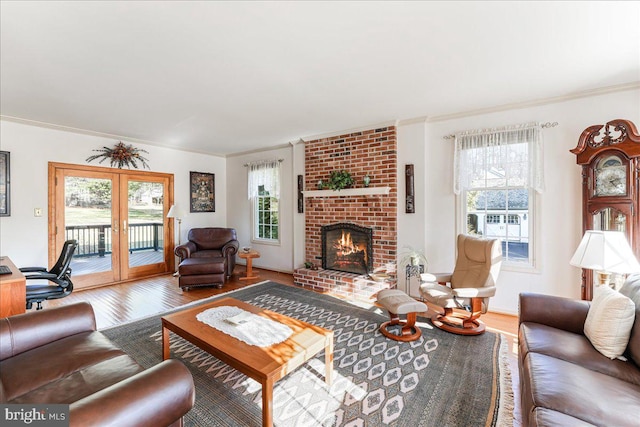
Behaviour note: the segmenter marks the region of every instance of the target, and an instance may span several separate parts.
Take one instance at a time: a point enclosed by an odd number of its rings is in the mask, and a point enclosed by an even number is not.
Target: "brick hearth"
[[[394,279],[388,279],[384,281],[375,281],[370,279],[366,276],[357,274],[323,269],[314,270],[302,268],[295,271],[293,275],[295,284],[310,289],[320,291],[331,291],[332,294],[343,298],[367,301],[374,299],[376,294],[381,290],[385,289],[394,288],[396,285]]]
[[[373,229],[373,270],[386,272],[392,277],[386,287],[395,286],[397,243],[397,147],[396,127],[390,126],[309,141],[305,145],[305,190],[316,190],[318,180],[327,181],[331,171],[344,169],[350,172],[356,183],[354,187],[363,187],[363,179],[368,173],[371,179],[370,187],[390,187],[389,194],[354,196],[335,195],[315,198],[305,197],[305,260],[319,266],[321,262],[321,226],[343,222],[348,222]],[[381,283],[369,280],[364,276],[327,270],[297,269],[294,275],[294,282],[299,285],[338,293],[342,292],[348,297],[366,294],[375,289],[380,290]]]

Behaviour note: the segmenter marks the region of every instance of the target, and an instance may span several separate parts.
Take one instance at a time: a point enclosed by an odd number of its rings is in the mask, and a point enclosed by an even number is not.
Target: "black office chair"
[[[26,267],[18,269],[25,275],[27,280],[26,291],[26,309],[32,309],[33,303],[37,303],[37,310],[42,309],[42,302],[45,300],[56,299],[65,297],[73,291],[73,284],[71,280],[71,272],[70,263],[74,252],[78,245],[77,240],[69,240],[64,243],[62,251],[55,265],[49,270],[43,267]],[[30,280],[46,280],[46,282],[30,284]]]

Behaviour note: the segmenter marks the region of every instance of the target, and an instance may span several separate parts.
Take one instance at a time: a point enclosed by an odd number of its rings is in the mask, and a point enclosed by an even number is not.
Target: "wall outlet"
[[[42,209],[40,208],[34,208],[34,216],[37,217],[41,217],[42,215]]]

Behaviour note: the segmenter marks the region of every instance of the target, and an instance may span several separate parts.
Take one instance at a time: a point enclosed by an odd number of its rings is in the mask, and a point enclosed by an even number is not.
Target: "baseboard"
[[[273,272],[277,273],[288,274],[292,275],[294,271],[292,270],[279,269],[269,268],[258,265],[254,262],[252,266],[252,268],[254,268]],[[240,265],[244,267],[246,267],[246,263],[244,263],[236,262],[236,265]]]

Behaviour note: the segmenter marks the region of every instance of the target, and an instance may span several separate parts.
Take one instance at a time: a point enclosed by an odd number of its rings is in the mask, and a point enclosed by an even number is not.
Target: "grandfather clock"
[[[640,136],[634,124],[629,120],[617,119],[602,125],[590,126],[582,132],[577,147],[571,150],[577,157],[577,164],[582,165],[582,207],[583,233],[587,230],[618,230],[624,232],[636,256],[640,259],[640,190],[639,186],[640,166]],[[583,269],[581,299],[591,300],[593,288],[593,271]]]

